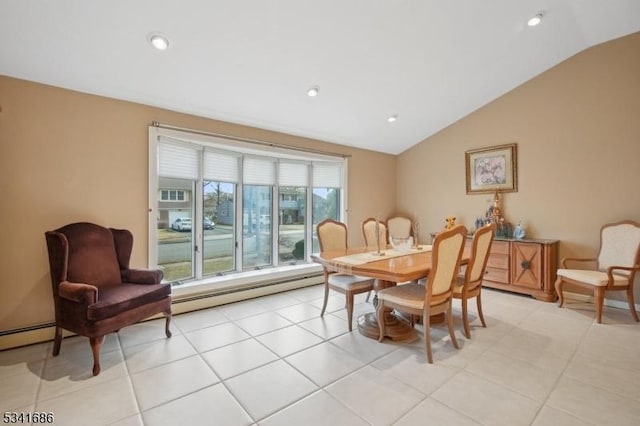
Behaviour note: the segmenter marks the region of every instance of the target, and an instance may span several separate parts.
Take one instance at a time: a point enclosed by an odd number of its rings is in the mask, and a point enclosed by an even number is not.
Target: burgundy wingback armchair
[[[165,335],[171,337],[169,327],[171,316],[171,285],[161,283],[163,273],[159,270],[130,269],[129,265],[133,242],[133,237],[130,231],[107,228],[91,223],[74,223],[45,233],[48,250],[55,310],[56,328],[53,355],[59,355],[62,338],[62,328],[89,338],[94,358],[93,375],[98,375],[100,371],[100,349],[105,335],[159,313],[163,313],[166,318]]]

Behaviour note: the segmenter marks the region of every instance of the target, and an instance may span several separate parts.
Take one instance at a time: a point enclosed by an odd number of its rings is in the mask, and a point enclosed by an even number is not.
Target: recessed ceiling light
[[[159,50],[166,50],[169,46],[169,41],[167,37],[161,34],[155,33],[149,37],[149,41],[153,47]]]
[[[318,95],[319,93],[319,88],[318,86],[314,86],[307,91],[307,95],[310,97],[314,97]]]
[[[541,22],[543,17],[543,13],[541,12],[532,17],[527,21],[527,25],[531,27],[533,27],[539,25]]]
[[[387,118],[387,121],[390,123],[392,123],[396,121],[398,117],[398,115],[396,114],[393,115]]]

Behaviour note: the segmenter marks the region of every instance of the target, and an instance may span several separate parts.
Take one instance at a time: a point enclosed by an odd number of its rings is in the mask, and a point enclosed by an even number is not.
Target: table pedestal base
[[[384,318],[385,324],[385,335],[394,341],[410,342],[418,339],[418,334],[410,325],[389,311],[390,312],[385,312]],[[379,336],[379,328],[375,312],[371,312],[360,316],[357,320],[357,326],[360,333],[367,337],[378,340]]]

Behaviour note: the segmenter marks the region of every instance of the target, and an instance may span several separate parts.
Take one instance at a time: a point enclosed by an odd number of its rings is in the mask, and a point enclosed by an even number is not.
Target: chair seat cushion
[[[328,283],[331,287],[338,288],[345,290],[355,290],[371,288],[372,290],[374,281],[372,278],[354,275],[342,274],[337,273],[329,275],[328,279]]]
[[[111,317],[123,312],[131,310],[141,306],[161,300],[171,294],[171,287],[169,283],[161,284],[138,284],[122,283],[122,284],[100,287],[98,290],[98,301],[87,308],[87,316],[89,320],[96,321]]]
[[[590,270],[559,269],[558,269],[557,271],[557,275],[572,280],[577,281],[594,286],[606,286],[608,283],[608,276],[606,272]],[[621,286],[629,284],[629,278],[627,277],[614,274],[614,286]]]
[[[423,309],[425,298],[425,286],[413,283],[412,284],[400,285],[393,287],[391,287],[378,291],[377,295],[378,301],[383,300],[391,303],[405,306],[416,309]]]

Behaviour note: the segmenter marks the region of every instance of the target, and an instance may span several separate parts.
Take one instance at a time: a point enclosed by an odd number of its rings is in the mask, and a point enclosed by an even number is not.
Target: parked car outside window
[[[208,218],[205,217],[203,221],[203,228],[206,230],[210,230],[215,228],[215,223]]]
[[[171,228],[174,230],[182,232],[183,231],[191,231],[192,227],[192,223],[191,218],[178,218],[172,223]]]

